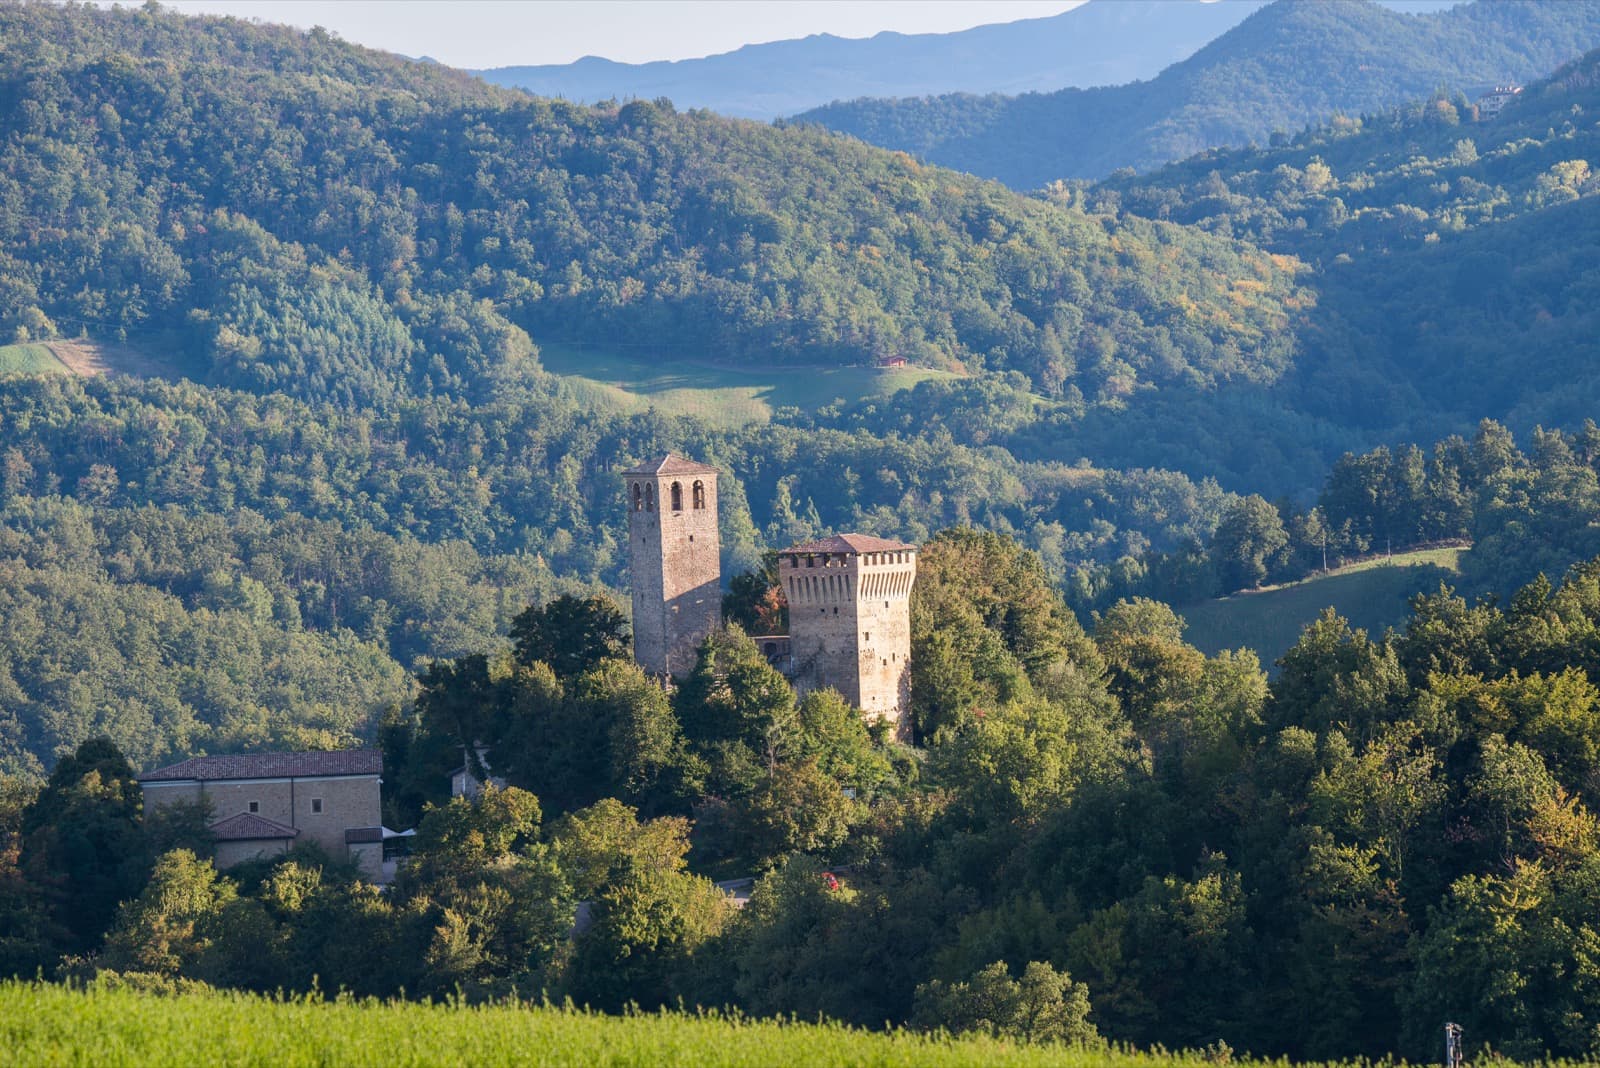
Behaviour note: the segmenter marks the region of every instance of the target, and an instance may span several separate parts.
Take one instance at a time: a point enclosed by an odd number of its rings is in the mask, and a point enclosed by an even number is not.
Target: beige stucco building
[[[384,881],[381,797],[382,755],[378,750],[278,753],[198,757],[139,775],[146,810],[180,802],[210,805],[216,865],[220,870],[246,860],[281,855],[301,842],[314,842],[333,858],[352,858],[371,881]]]
[[[628,508],[634,653],[636,661],[652,676],[683,678],[694,668],[700,646],[721,621],[721,580],[717,504],[717,469],[667,453],[663,458],[624,473]]]
[[[828,687],[834,688],[870,719],[891,720],[898,738],[910,738],[910,597],[916,574],[916,547],[907,543],[857,534],[844,534],[800,545],[779,552],[779,576],[789,608],[788,668],[798,692]]]

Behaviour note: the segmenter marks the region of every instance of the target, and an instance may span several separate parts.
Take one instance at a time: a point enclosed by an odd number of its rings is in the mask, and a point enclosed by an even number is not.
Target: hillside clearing
[[[870,397],[886,396],[931,378],[955,377],[949,372],[913,367],[886,369],[871,367],[830,368],[773,366],[739,368],[627,354],[597,348],[544,344],[539,358],[545,369],[562,380],[563,391],[577,406],[626,415],[655,409],[663,414],[691,416],[719,427],[735,427],[768,421],[777,409],[789,406],[811,411],[839,400],[850,402]]]
[[[1256,651],[1265,665],[1272,664],[1297,641],[1302,630],[1330,605],[1353,625],[1376,635],[1407,618],[1409,597],[1457,580],[1465,548],[1441,548],[1402,553],[1349,565],[1294,583],[1181,606],[1177,609],[1187,622],[1186,640],[1210,656],[1224,649],[1245,647]]]
[[[0,373],[37,374],[69,373],[82,377],[94,377],[109,374],[124,374],[139,377],[177,378],[177,373],[167,363],[146,352],[121,344],[76,338],[0,346]]]
[[[26,343],[0,346],[0,374],[47,374],[68,373],[69,369],[53,354],[48,346],[40,343]]]

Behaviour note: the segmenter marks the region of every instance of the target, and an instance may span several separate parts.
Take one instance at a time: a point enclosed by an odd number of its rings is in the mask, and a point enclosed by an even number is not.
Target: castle
[[[795,546],[779,553],[779,578],[789,606],[790,634],[756,636],[759,647],[802,693],[821,688],[834,688],[870,718],[891,721],[897,737],[909,738],[910,596],[915,579],[917,547],[907,543],[847,533]],[[700,643],[720,624],[721,572],[717,520],[716,469],[670,454],[624,473],[628,507],[635,660],[654,677],[684,677],[694,668]]]

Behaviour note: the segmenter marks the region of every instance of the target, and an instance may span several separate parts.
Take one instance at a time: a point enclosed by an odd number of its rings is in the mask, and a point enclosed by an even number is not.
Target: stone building
[[[660,459],[624,473],[629,516],[632,606],[635,659],[652,676],[684,677],[694,668],[700,645],[721,622],[721,581],[715,468],[668,454]]]
[[[788,667],[792,680],[800,692],[832,686],[870,719],[890,719],[899,738],[909,738],[910,598],[916,571],[916,546],[859,534],[844,534],[800,545],[779,552],[779,577],[789,606]]]
[[[215,864],[219,870],[246,860],[281,855],[300,842],[316,842],[330,857],[354,859],[368,879],[386,882],[383,861],[385,831],[381,824],[382,754],[377,749],[197,757],[139,775],[146,811],[179,802],[209,805],[214,821],[208,826],[215,839]]]

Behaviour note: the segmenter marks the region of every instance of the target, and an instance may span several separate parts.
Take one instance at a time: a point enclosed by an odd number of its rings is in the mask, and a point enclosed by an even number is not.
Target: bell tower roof
[[[658,460],[648,461],[638,467],[623,472],[624,477],[640,476],[649,477],[681,475],[716,475],[720,472],[714,467],[688,460],[669,452]]]

